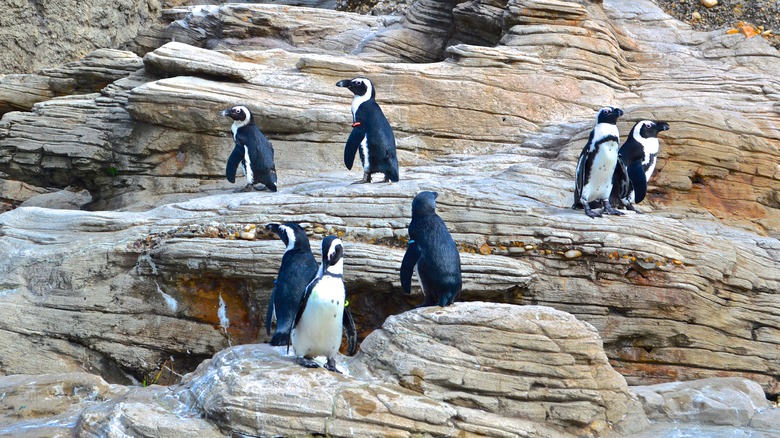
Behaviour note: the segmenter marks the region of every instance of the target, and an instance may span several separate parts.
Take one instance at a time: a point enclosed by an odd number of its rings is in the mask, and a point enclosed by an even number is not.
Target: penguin
[[[347,168],[351,170],[356,152],[359,152],[364,172],[363,179],[353,184],[370,183],[372,173],[384,173],[384,182],[399,182],[398,162],[396,152],[396,141],[391,127],[375,99],[375,89],[371,81],[365,78],[353,78],[339,81],[335,86],[347,88],[354,93],[351,109],[353,116],[352,131],[345,146],[344,155],[344,161]]]
[[[619,165],[616,169],[613,178],[613,186],[610,201],[616,205],[622,205],[627,209],[640,213],[632,204],[642,202],[646,194],[648,182],[656,166],[656,159],[661,147],[657,136],[660,132],[669,130],[668,123],[660,121],[643,120],[638,122],[633,126],[627,139],[619,150]]]
[[[618,162],[619,138],[619,132],[616,124],[618,118],[624,114],[621,109],[612,107],[603,107],[597,115],[597,123],[591,132],[588,140],[579,157],[576,173],[573,209],[583,208],[587,216],[592,218],[601,217],[604,212],[613,215],[621,215],[625,214],[612,207],[609,199],[612,189],[613,176]],[[601,202],[604,207],[602,212],[594,212],[589,203],[593,201]]]
[[[276,328],[270,343],[275,346],[287,345],[294,320],[307,286],[317,275],[319,265],[312,253],[308,238],[303,228],[295,223],[270,223],[265,228],[277,234],[286,246],[279,271],[267,310],[266,321],[266,333],[270,335],[271,322],[275,314]]]
[[[412,272],[416,271],[425,296],[423,303],[417,307],[434,306],[446,306],[452,304],[461,292],[462,284],[460,256],[456,245],[444,222],[436,213],[436,192],[424,191],[415,196],[412,203],[412,219],[408,228],[409,238],[407,249],[401,264],[400,275],[402,289],[408,295],[411,291]]]
[[[240,162],[244,170],[248,184],[240,191],[262,190],[266,188],[273,192],[277,191],[276,183],[277,179],[274,161],[274,151],[272,145],[261,132],[255,123],[252,114],[246,106],[235,106],[227,110],[222,111],[221,114],[234,120],[231,128],[235,143],[234,149],[229,157],[226,168],[226,177],[229,182],[234,183],[237,168]],[[257,183],[261,183],[266,187],[260,188],[254,188]]]
[[[307,286],[295,317],[288,347],[291,343],[298,358],[298,363],[305,367],[311,368],[320,366],[312,359],[317,356],[324,356],[328,359],[324,368],[334,372],[339,372],[336,367],[335,356],[341,344],[342,336],[342,326],[347,326],[348,351],[350,355],[354,354],[356,347],[356,330],[350,313],[346,308],[346,297],[343,279],[343,242],[335,236],[328,236],[321,242],[322,262],[316,277]]]

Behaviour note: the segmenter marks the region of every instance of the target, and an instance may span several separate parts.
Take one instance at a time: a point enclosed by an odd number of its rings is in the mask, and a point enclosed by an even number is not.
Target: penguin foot
[[[318,363],[311,358],[303,357],[298,357],[297,359],[297,363],[302,366],[308,368],[319,368],[320,366]]]
[[[337,369],[336,365],[336,362],[334,358],[328,358],[327,362],[324,367],[326,369],[332,372],[337,372],[335,373],[343,374]]]
[[[266,186],[262,185],[255,185],[257,186],[253,186],[254,190],[259,191],[264,191],[269,189]]]
[[[591,209],[586,205],[588,204],[583,204],[585,213],[587,216],[593,218],[602,217],[602,213],[600,212],[595,211]]]
[[[604,199],[606,200],[603,200],[603,206],[604,204],[603,212],[605,212],[610,215],[616,215],[618,216],[626,214],[612,207],[608,200]]]
[[[254,188],[251,184],[247,184],[246,186],[240,189],[238,189],[234,190],[234,193],[241,193],[250,192],[254,190]]]
[[[366,172],[364,172],[364,175],[362,180],[357,181],[351,184],[358,184],[371,183],[371,174]]]

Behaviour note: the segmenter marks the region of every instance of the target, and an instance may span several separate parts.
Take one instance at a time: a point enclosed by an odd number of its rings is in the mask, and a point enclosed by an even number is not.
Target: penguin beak
[[[617,108],[615,110],[618,116],[619,117],[623,115],[624,113],[621,109]]]
[[[338,87],[346,87],[348,88],[351,83],[351,80],[347,79],[337,82],[336,85]]]
[[[658,130],[661,131],[665,131],[670,129],[668,123],[664,122],[658,122],[657,127]]]
[[[226,110],[221,111],[220,114],[222,116],[228,116],[230,112],[230,109],[226,109]]]
[[[434,199],[437,199],[439,194],[437,193],[439,192],[432,192],[433,194]]]

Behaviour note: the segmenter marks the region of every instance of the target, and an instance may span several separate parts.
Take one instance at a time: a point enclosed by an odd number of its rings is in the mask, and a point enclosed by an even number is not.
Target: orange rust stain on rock
[[[260,319],[257,312],[253,314],[247,299],[250,295],[250,288],[246,280],[211,276],[180,275],[176,284],[181,300],[182,307],[188,316],[195,319],[212,325],[221,330],[219,317],[220,297],[224,303],[226,316],[229,320],[228,334],[235,343],[248,343],[257,342],[260,325]]]

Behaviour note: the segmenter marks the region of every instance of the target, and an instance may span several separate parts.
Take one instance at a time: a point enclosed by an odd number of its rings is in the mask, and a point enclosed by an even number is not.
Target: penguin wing
[[[236,143],[234,148],[231,154],[228,159],[226,167],[226,176],[227,180],[231,183],[235,183],[235,177],[238,165],[243,161],[244,157],[244,147]]]
[[[403,258],[400,273],[401,286],[405,294],[411,294],[411,282],[414,269],[418,262],[421,256],[421,249],[417,243],[413,240],[410,240],[405,254]]]
[[[638,203],[642,201],[646,195],[647,187],[647,181],[645,173],[640,160],[638,160],[628,166],[627,171],[629,179],[633,187],[634,193],[634,202]]]
[[[314,289],[319,282],[322,277],[317,277],[309,283],[309,284],[306,288],[303,298],[302,298],[292,326],[292,328],[296,328],[305,310],[308,301]]]
[[[632,189],[631,188],[631,182],[628,176],[626,167],[622,156],[618,156],[617,163],[613,174],[612,181],[613,187],[610,196],[610,203],[614,206],[625,205],[623,200],[628,198]]]
[[[274,296],[276,292],[276,285],[272,292],[268,305],[266,319],[266,331],[269,337],[271,333],[270,331],[272,319],[274,311]],[[274,280],[275,286],[277,281]]]
[[[344,162],[347,168],[351,170],[354,162],[355,156],[361,144],[366,136],[366,129],[362,126],[355,126],[353,129],[346,143],[344,153]]]
[[[357,333],[355,324],[352,316],[348,306],[345,306],[343,314],[343,319],[342,323],[347,337],[347,355],[352,356],[356,353],[357,347]]]
[[[592,131],[588,142],[581,152],[576,169],[575,180],[574,203],[572,208],[581,208],[581,203],[580,199],[583,188],[586,182],[586,176],[587,162],[589,154],[588,151],[589,147],[592,142],[593,133]]]

